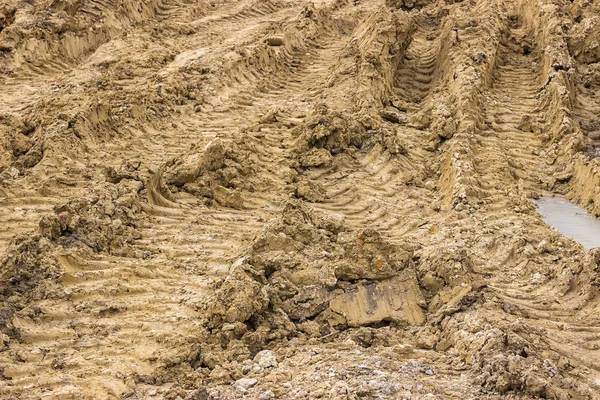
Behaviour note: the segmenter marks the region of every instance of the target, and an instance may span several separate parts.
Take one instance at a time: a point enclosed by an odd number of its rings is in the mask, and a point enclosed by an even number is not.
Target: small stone
[[[246,375],[252,370],[252,366],[250,365],[246,365],[242,367],[242,372],[245,376]]]
[[[232,189],[226,188],[222,186],[217,186],[213,191],[213,199],[223,207],[229,207],[239,209],[243,207],[243,200],[241,195],[239,191]]]
[[[187,394],[184,400],[208,400],[209,398],[209,394],[207,390],[207,389],[202,387],[198,389],[194,390]]]
[[[450,340],[441,339],[436,345],[435,348],[438,351],[445,351],[453,346],[453,342]]]
[[[66,210],[58,215],[58,220],[60,227],[61,231],[65,231],[70,223],[71,219],[71,215]]]
[[[285,382],[281,385],[286,388],[291,388],[292,386],[291,382],[287,381],[288,382]]]
[[[55,215],[46,215],[39,221],[39,230],[41,236],[48,238],[46,239],[52,240],[57,239],[60,235],[61,231],[57,216]]]
[[[263,350],[256,354],[255,358],[254,356],[254,361],[257,362],[260,367],[265,368],[269,368],[273,367],[274,368],[278,367],[278,363],[272,351],[270,350]]]
[[[405,113],[400,112],[397,108],[391,106],[387,106],[381,113],[382,118],[383,118],[388,121],[394,123],[398,123],[405,124],[408,122],[408,118]]]
[[[427,329],[422,329],[417,335],[417,347],[421,349],[433,349],[438,340],[438,337]]]
[[[123,224],[121,220],[120,219],[116,219],[112,221],[113,228],[115,229],[119,229]]]
[[[400,344],[392,347],[392,349],[395,353],[400,354],[409,354],[413,352],[414,351],[414,347],[412,345],[408,344]]]
[[[261,394],[260,399],[261,400],[269,400],[274,398],[275,396],[274,392],[270,390],[267,391]]]
[[[258,383],[257,379],[251,378],[241,378],[235,382],[234,387],[240,391],[244,392],[244,393],[249,389],[253,387]]]
[[[425,371],[425,374],[430,375],[430,376],[434,374],[434,372],[430,369],[429,369]]]
[[[20,173],[18,169],[14,167],[11,167],[7,169],[6,174],[12,179],[16,179],[19,175]]]
[[[224,383],[230,381],[231,381],[231,377],[227,371],[219,365],[216,365],[214,369],[211,371],[209,376],[212,382]]]
[[[440,290],[443,286],[443,282],[433,273],[430,271],[426,273],[426,274],[421,280],[421,285],[426,289],[432,292],[436,292]]]
[[[224,332],[229,331],[233,331],[235,329],[235,325],[233,324],[224,324],[221,329]]]

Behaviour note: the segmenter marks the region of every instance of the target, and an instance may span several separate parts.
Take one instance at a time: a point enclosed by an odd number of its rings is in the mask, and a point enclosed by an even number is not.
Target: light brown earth
[[[401,398],[406,399],[600,399],[600,251],[588,250],[545,225],[529,200],[543,196],[565,196],[600,217],[600,159],[594,158],[600,139],[600,6],[591,0],[327,0],[308,2],[297,0],[0,0],[0,397],[4,399],[305,399]]]

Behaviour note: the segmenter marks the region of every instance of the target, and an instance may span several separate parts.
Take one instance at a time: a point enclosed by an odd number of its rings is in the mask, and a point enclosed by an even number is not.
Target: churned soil
[[[600,250],[589,250],[545,225],[530,200],[548,196],[565,196],[598,218],[600,209],[600,65],[600,5],[586,0],[0,0],[0,399],[389,399],[600,399]]]

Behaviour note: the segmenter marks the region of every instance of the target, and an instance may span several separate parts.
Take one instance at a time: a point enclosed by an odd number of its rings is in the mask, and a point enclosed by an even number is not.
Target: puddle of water
[[[571,237],[583,245],[586,250],[600,246],[600,221],[588,214],[585,210],[565,199],[557,198],[544,198],[537,200],[532,200],[537,207],[537,211],[541,214],[543,220],[546,224],[555,228],[564,236]]]

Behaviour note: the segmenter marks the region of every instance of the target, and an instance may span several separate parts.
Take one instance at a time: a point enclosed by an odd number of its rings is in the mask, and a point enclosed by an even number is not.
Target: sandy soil
[[[591,0],[236,0],[3,0],[0,11],[0,398],[13,399],[370,399],[600,399],[600,250],[588,250],[545,225],[530,200],[543,196],[564,195],[597,217],[600,213],[600,159],[595,158],[600,137],[600,6]]]

